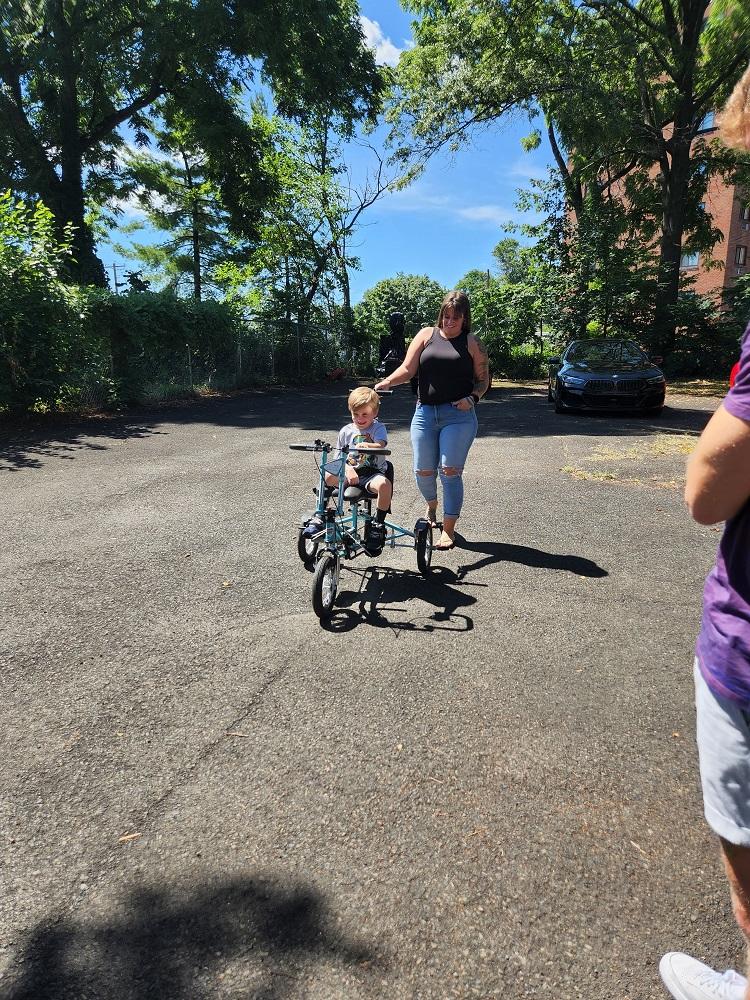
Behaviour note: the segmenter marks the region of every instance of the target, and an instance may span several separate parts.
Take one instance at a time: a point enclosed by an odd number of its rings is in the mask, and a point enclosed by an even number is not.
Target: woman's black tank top
[[[434,405],[454,402],[470,395],[474,386],[474,366],[468,345],[468,334],[464,332],[451,340],[441,336],[436,326],[430,339],[420,354],[418,373],[418,399],[421,404]]]

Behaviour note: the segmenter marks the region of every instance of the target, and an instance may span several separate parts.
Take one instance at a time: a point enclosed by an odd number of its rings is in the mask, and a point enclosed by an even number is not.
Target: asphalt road
[[[554,415],[538,390],[497,390],[480,406],[480,435],[471,453],[459,545],[425,582],[407,548],[347,564],[336,614],[324,629],[310,610],[311,575],[296,556],[295,524],[311,501],[316,472],[312,455],[288,450],[288,443],[332,435],[346,419],[346,385],[297,391],[263,391],[128,416],[18,429],[0,439],[0,492],[4,522],[0,564],[0,785],[0,995],[6,1000],[197,1000],[208,997],[278,1000],[533,997],[639,1000],[664,997],[656,966],[664,949],[684,949],[723,968],[742,959],[712,836],[703,822],[695,762],[691,668],[702,586],[720,535],[689,521],[680,498],[685,455],[718,400],[674,398],[662,418]],[[411,480],[408,426],[412,401],[407,388],[383,404],[396,466],[395,519],[411,527],[423,509]]]

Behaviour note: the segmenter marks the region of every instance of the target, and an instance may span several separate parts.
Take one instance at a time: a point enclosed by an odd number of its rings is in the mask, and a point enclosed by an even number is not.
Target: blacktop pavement
[[[719,400],[673,397],[661,417],[555,415],[534,387],[496,388],[479,409],[481,430],[466,470],[466,504],[457,549],[439,555],[432,580],[422,580],[408,548],[347,564],[335,613],[326,627],[311,613],[310,574],[295,554],[296,519],[312,503],[314,456],[289,450],[289,443],[333,436],[346,417],[346,384],[291,389],[275,388],[117,416],[15,426],[0,434],[0,494],[4,524],[0,561],[0,783],[0,996],[6,1000],[194,1000],[205,997],[324,1000],[533,997],[639,1000],[665,997],[656,968],[662,951],[682,948],[722,969],[743,959],[713,838],[703,822],[695,758],[691,671],[702,589],[720,534],[690,522],[680,498],[685,457]],[[408,428],[413,399],[406,388],[383,402],[396,471],[394,518],[410,527],[423,510],[411,477]]]

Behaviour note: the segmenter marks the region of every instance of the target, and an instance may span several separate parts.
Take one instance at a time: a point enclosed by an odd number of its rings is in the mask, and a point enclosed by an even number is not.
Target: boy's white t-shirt
[[[352,421],[339,430],[337,442],[337,449],[355,446],[359,443],[376,443],[383,447],[387,445],[387,428],[376,418],[368,428],[363,431]],[[382,455],[372,455],[366,450],[348,456],[348,461],[358,472],[368,469],[384,472],[386,468],[386,457]]]

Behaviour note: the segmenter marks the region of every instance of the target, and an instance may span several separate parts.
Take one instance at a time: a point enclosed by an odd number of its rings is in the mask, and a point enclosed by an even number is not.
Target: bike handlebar
[[[295,443],[289,445],[290,450],[295,450],[317,452],[334,450],[332,446],[321,441],[317,441],[313,444]],[[381,448],[359,447],[353,446],[340,449],[341,454],[347,454],[351,452],[356,452],[362,454],[387,455],[391,455],[391,450],[387,448]]]

